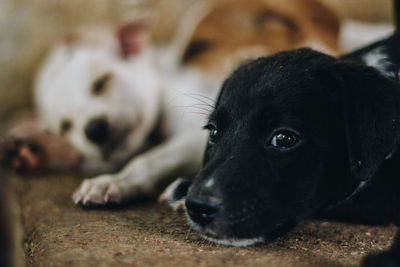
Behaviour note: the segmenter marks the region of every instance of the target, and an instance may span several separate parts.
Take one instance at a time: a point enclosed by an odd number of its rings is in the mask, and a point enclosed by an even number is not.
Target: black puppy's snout
[[[200,199],[196,198],[187,198],[185,202],[186,207],[187,211],[188,214],[193,221],[203,226],[207,225],[208,224],[212,221],[219,210],[219,206],[217,203],[210,201]]]
[[[100,145],[106,142],[110,137],[111,132],[110,127],[106,119],[102,118],[98,119],[94,119],[92,120],[86,125],[85,130],[85,134],[88,139],[89,140],[94,143],[98,145]]]

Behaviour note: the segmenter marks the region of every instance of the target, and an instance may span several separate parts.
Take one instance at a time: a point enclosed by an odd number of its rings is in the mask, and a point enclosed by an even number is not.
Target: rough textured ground
[[[173,212],[163,205],[153,202],[135,203],[122,208],[89,210],[78,207],[72,203],[70,195],[80,182],[79,178],[56,176],[44,176],[42,177],[13,177],[12,183],[21,207],[22,221],[26,236],[25,240],[26,258],[28,265],[35,266],[200,266],[240,265],[247,266],[356,266],[362,257],[370,251],[381,250],[389,246],[395,231],[394,227],[372,227],[325,222],[307,221],[287,236],[279,239],[272,243],[248,248],[221,247],[202,240],[189,230],[185,222],[184,216]]]

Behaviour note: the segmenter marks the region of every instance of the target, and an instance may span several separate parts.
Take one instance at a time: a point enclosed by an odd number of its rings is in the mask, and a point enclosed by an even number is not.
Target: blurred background
[[[193,3],[203,1],[231,1],[229,0],[84,0],[0,0],[0,129],[4,120],[10,117],[18,110],[31,107],[32,103],[32,90],[35,74],[46,52],[53,43],[78,27],[102,24],[113,26],[121,25],[146,12],[151,11],[154,16],[152,34],[154,44],[169,44],[182,17]],[[343,25],[342,29],[350,29],[342,33],[340,42],[343,52],[353,49],[355,44],[363,44],[365,36],[375,37],[390,32],[393,20],[392,7],[392,0],[320,0],[333,9],[341,17]],[[0,206],[0,241],[4,238],[16,240],[23,239],[1,235],[4,233],[10,233],[8,226],[16,224],[11,220],[4,220],[4,218],[18,218],[16,214],[6,215]],[[354,20],[369,26],[374,25],[370,32],[361,32],[358,27],[346,26],[349,20]],[[5,202],[5,197],[0,191],[0,205],[7,205],[9,209],[15,211],[10,201]],[[1,264],[6,250],[0,246],[0,266],[5,266]],[[14,249],[19,256],[24,253]],[[16,234],[14,230],[13,235],[23,236],[20,232]],[[360,41],[352,42],[360,37]],[[23,258],[16,256],[13,258],[18,259]],[[275,0],[282,2],[287,0]]]
[[[72,0],[0,0],[0,120],[13,113],[16,109],[29,106],[31,102],[31,89],[35,71],[46,50],[55,40],[76,27],[101,23],[115,25],[120,24],[149,9],[155,13],[155,22],[153,26],[153,38],[156,43],[165,43],[169,41],[182,15],[193,2],[206,0]],[[359,20],[365,22],[392,23],[392,0],[321,0],[335,9],[342,18]]]

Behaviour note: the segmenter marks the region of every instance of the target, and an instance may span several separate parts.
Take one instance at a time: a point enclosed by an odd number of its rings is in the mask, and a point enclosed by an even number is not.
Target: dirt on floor
[[[395,231],[395,227],[374,227],[327,222],[309,221],[303,223],[288,235],[268,244],[244,248],[218,246],[203,240],[188,228],[183,215],[172,211],[164,205],[151,201],[135,203],[119,208],[97,209],[84,209],[73,204],[71,197],[72,191],[81,183],[78,177],[50,175],[36,177],[12,177],[12,184],[21,207],[22,223],[25,233],[25,253],[28,266],[192,266],[220,266],[224,265],[251,266],[354,266],[358,265],[362,257],[370,252],[383,250],[389,246]]]

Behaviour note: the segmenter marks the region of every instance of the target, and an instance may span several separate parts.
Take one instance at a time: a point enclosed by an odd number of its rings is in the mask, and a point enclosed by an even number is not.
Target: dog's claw
[[[106,193],[104,199],[106,203],[120,203],[121,201],[121,194],[120,189],[114,184],[110,184],[108,188]]]
[[[90,198],[89,196],[85,196],[83,199],[82,203],[83,205],[87,205],[91,203]]]
[[[80,197],[76,197],[74,194],[73,198],[73,202],[76,204],[79,204],[81,202],[82,198]]]
[[[119,180],[111,175],[102,175],[98,177],[93,179],[85,179],[82,183],[80,187],[76,190],[72,197],[75,204],[80,204],[84,206],[99,205],[113,204],[117,204],[121,202],[124,198],[123,192],[121,188],[124,186],[123,181]]]

